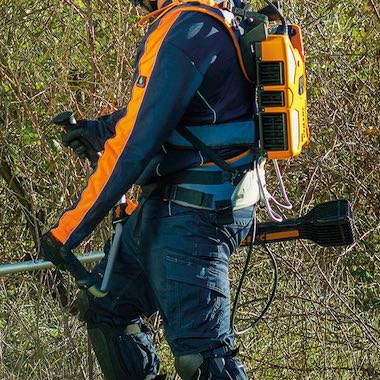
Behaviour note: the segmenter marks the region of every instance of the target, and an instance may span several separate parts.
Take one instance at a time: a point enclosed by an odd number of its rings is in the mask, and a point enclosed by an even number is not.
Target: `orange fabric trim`
[[[239,155],[231,158],[227,160],[224,161],[228,163],[233,163],[247,156],[251,153],[251,150],[247,150]],[[202,165],[200,166],[202,167],[213,166],[217,165],[213,162],[209,162]]]
[[[165,37],[176,20],[179,14],[173,14],[173,17],[163,19],[158,27],[147,39],[145,51],[139,62],[139,73],[147,78],[146,86],[143,88],[134,86],[131,99],[127,107],[127,113],[117,124],[115,130],[115,136],[106,142],[103,156],[99,159],[97,168],[90,178],[75,209],[67,211],[63,215],[59,221],[58,226],[51,231],[54,237],[64,245],[96,202],[107,184],[135,126],[135,123],[141,106],[143,102],[146,90],[148,88],[151,74],[155,66],[156,59],[158,52]]]
[[[154,22],[158,21],[165,13],[174,7],[178,5],[178,3],[177,2],[173,2],[171,3],[165,7],[158,9],[144,16],[139,20],[138,25],[141,26],[149,20],[157,16],[159,16],[154,19]]]
[[[156,15],[157,17],[152,21],[155,22],[165,14],[172,8],[182,4],[191,3],[198,3],[204,5],[206,5],[217,9],[221,9],[220,8],[219,4],[214,2],[213,0],[173,0],[170,4],[164,7],[158,7],[158,9],[144,16],[139,20],[138,25],[142,26],[146,21],[153,19]]]
[[[183,7],[173,11],[173,13],[178,13],[186,11],[195,11],[210,15],[222,23],[226,28],[231,37],[236,50],[240,67],[246,79],[250,82],[252,82],[247,73],[241,51],[232,28],[224,18],[206,9],[190,5],[187,7]],[[216,3],[212,0],[200,0],[196,1],[188,0],[182,0],[178,1],[173,1],[172,3],[165,7],[155,11],[145,16],[139,21],[139,25],[143,24],[148,20],[157,15],[159,15],[152,21],[155,22],[161,18],[167,13],[174,8],[179,5],[189,3],[194,3],[194,2],[214,8],[219,10],[223,9],[223,5]]]

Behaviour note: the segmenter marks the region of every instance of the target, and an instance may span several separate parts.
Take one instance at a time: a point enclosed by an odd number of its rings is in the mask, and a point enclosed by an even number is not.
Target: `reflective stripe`
[[[54,237],[64,245],[72,234],[79,226],[82,221],[92,208],[96,206],[96,202],[104,190],[128,142],[130,135],[135,127],[135,123],[139,113],[140,108],[143,102],[146,90],[149,86],[149,82],[151,74],[155,66],[156,61],[162,42],[179,15],[172,13],[171,17],[167,17],[161,20],[158,27],[148,38],[146,42],[146,49],[139,62],[138,72],[147,78],[145,87],[134,86],[131,99],[128,105],[126,115],[120,119],[115,128],[115,136],[106,142],[103,156],[99,160],[97,168],[90,178],[86,187],[82,194],[80,199],[75,208],[64,213],[59,221],[58,226],[51,231]]]
[[[207,125],[193,126],[186,127],[198,138],[205,144],[210,147],[232,147],[236,145],[242,146],[255,144],[256,140],[254,122],[252,119],[247,121],[235,122],[231,123]],[[166,142],[178,148],[191,148],[194,146],[189,142],[176,131],[174,131]]]

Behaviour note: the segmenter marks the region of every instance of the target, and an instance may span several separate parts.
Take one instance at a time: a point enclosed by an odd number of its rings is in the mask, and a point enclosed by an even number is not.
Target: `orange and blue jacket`
[[[177,6],[151,24],[138,50],[131,97],[127,107],[107,117],[100,118],[95,129],[94,139],[104,147],[104,152],[80,197],[72,207],[64,212],[59,221],[51,230],[53,236],[68,248],[75,248],[85,237],[89,235],[117,202],[141,176],[147,166],[162,150],[166,151],[165,144],[178,125],[216,125],[247,120],[252,120],[253,107],[252,96],[252,86],[245,76],[238,61],[236,45],[231,37],[231,32],[217,19],[201,11],[183,11],[182,6]],[[194,150],[173,148],[171,161],[175,163],[177,170],[197,164],[199,156]],[[224,158],[232,157],[242,152],[245,148],[234,145],[230,148],[224,147],[217,152]],[[209,7],[197,4],[193,6],[210,12]],[[220,11],[210,10],[219,13],[219,17],[224,17]]]

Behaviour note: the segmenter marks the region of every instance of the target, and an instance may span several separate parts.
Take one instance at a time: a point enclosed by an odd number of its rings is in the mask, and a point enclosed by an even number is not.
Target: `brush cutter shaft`
[[[27,261],[16,263],[12,263],[0,264],[0,276],[16,273],[28,272],[41,270],[46,269],[50,269],[54,267],[54,264],[48,261],[41,259]],[[104,252],[93,252],[89,254],[81,256],[77,256],[77,258],[82,264],[100,261],[104,256]]]
[[[300,239],[308,239],[324,246],[333,246],[348,245],[353,243],[355,239],[351,209],[349,202],[345,200],[336,200],[318,205],[305,216],[295,219],[290,219],[286,220],[281,223],[270,222],[257,224],[256,238],[269,243],[287,240]],[[49,261],[40,259],[24,262],[0,264],[0,276],[9,274],[40,270],[53,268],[55,266]],[[112,270],[113,264],[115,258],[111,251],[115,251],[115,256],[118,251],[122,229],[122,225],[117,227],[118,223],[115,228],[115,235],[109,258],[110,263],[108,267],[100,291],[107,289],[109,279],[107,279]],[[76,256],[77,260],[81,263],[86,263],[100,261],[104,256],[104,252],[93,252],[85,256]],[[247,238],[242,245],[245,246],[250,243]]]
[[[114,264],[115,261],[119,250],[121,239],[123,228],[123,224],[118,222],[115,226],[115,231],[113,240],[111,248],[109,254],[105,271],[103,280],[100,289],[103,292],[108,292],[108,288],[110,279]]]

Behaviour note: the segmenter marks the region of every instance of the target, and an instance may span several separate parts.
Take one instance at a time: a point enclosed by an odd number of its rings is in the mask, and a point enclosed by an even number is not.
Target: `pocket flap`
[[[197,263],[186,257],[180,257],[171,255],[167,257],[167,279],[203,287],[216,291],[227,297],[229,293],[228,268],[228,264],[222,261],[210,261],[212,262],[197,259]]]

